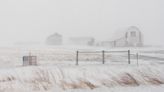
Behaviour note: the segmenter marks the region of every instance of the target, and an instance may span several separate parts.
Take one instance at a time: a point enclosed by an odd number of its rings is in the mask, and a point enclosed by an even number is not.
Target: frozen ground
[[[0,48],[0,92],[59,92],[116,92],[163,92],[164,90],[164,61],[163,57],[164,55],[164,49],[160,48],[131,48],[131,54],[135,54],[137,52],[140,54],[139,65],[136,64],[136,56],[132,55],[131,58],[132,64],[130,65],[127,64],[127,54],[123,53],[115,53],[117,54],[111,53],[106,56],[106,65],[101,64],[101,54],[87,54],[81,55],[80,59],[79,66],[75,66],[76,53],[74,52],[78,49],[66,48],[47,47],[39,48],[23,48],[21,47],[17,48],[13,48]],[[38,57],[38,62],[39,66],[34,66],[22,67],[22,56],[26,55],[30,52]],[[102,48],[88,48],[86,49],[92,51],[97,50],[102,50]],[[113,49],[112,50],[128,50],[125,48]],[[110,50],[112,49],[104,49],[106,50]],[[79,50],[84,50],[83,48]]]
[[[139,55],[139,58],[138,63],[141,64],[163,64],[164,58],[164,48],[116,48],[108,49],[93,47],[88,47],[90,48],[84,47],[86,48],[78,47],[79,48],[71,47],[25,47],[27,48],[21,47],[8,47],[2,48],[1,46],[0,51],[0,68],[5,68],[10,67],[8,68],[20,66],[22,65],[22,58],[24,55],[28,55],[30,53],[37,56],[39,65],[47,65],[66,64],[75,64],[76,56],[76,50],[83,51],[103,51],[101,50],[110,51],[126,51],[130,49],[131,51],[131,63],[136,65],[137,64],[136,53],[140,54]],[[128,53],[126,52],[122,52],[124,53],[105,53],[105,63],[110,64],[127,64],[128,62],[127,57],[128,59]],[[102,62],[102,53],[80,53],[79,56],[79,63],[82,64],[96,64],[94,63],[101,64]]]
[[[18,92],[47,92],[45,91],[53,92],[57,92],[55,91],[62,92],[101,92],[99,91],[108,92],[153,92],[157,91],[159,92],[163,92],[164,88],[163,89],[164,79],[164,69],[163,65],[143,65],[139,66],[131,65],[101,65],[94,64],[90,65],[83,65],[79,66],[71,65],[62,65],[42,66],[20,67],[15,68],[3,69],[0,70],[0,91],[9,92],[13,91]]]

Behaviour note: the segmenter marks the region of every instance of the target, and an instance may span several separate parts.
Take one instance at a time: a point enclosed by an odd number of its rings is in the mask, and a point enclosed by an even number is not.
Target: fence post
[[[138,61],[139,59],[139,54],[137,53],[136,52],[137,64],[138,67],[139,63]]]
[[[76,54],[76,65],[78,65],[78,57],[79,51],[77,51]]]
[[[105,51],[103,49],[102,54],[102,63],[105,64]]]
[[[131,64],[130,57],[130,50],[128,50],[128,64]]]

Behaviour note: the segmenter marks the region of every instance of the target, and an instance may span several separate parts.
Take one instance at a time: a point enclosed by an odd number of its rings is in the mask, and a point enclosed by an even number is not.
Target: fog
[[[137,26],[144,34],[144,39],[146,44],[163,45],[164,38],[163,34],[164,34],[164,0],[0,0],[0,45],[9,45],[19,42],[29,41],[44,42],[46,37],[56,32],[62,34],[65,38],[75,36],[92,36],[99,40],[106,40],[112,36],[116,30],[126,27],[131,26]]]

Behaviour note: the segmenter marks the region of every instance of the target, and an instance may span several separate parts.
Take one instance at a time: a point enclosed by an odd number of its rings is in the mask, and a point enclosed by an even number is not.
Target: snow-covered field
[[[71,47],[67,48],[60,47],[43,47],[37,48],[32,47],[28,48],[18,47],[12,47],[7,48],[0,48],[0,92],[60,92],[101,92],[99,91],[106,92],[156,92],[154,91],[160,92],[164,92],[164,58],[163,60],[164,53],[164,49],[160,48],[130,48],[132,54],[131,59],[132,64],[130,65],[127,64],[127,54],[121,53],[108,53],[106,56],[106,64],[103,65],[101,61],[101,54],[80,54],[79,61],[79,66],[75,66],[76,54],[76,50],[85,50],[83,49],[76,48],[72,49]],[[22,58],[24,55],[28,55],[29,51],[30,52],[38,57],[38,66],[30,66],[22,67]],[[100,50],[105,50],[101,48],[84,48],[91,51]],[[126,48],[122,49],[123,48],[115,48],[111,49],[104,49],[107,50],[114,50],[112,51],[121,50],[127,50]],[[135,55],[133,55],[137,53],[140,55],[138,65],[137,64]]]
[[[163,92],[164,88],[164,76],[164,69],[163,65],[143,65],[139,66],[131,65],[101,65],[94,64],[90,65],[83,65],[79,66],[71,65],[62,65],[42,66],[20,67],[15,68],[3,69],[0,70],[0,90],[6,92],[12,92],[10,91],[19,92],[40,92],[45,91],[54,92],[58,91],[59,92],[88,92],[86,91],[100,92],[100,90],[104,92],[127,92],[125,91],[132,92],[153,92],[157,91],[159,92]]]

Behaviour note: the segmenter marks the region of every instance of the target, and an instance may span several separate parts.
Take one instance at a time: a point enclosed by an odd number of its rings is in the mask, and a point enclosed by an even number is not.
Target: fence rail
[[[102,64],[106,64],[105,63],[106,58],[105,57],[107,53],[127,53],[128,64],[131,64],[131,59],[130,61],[131,58],[130,57],[131,55],[130,50],[124,51],[107,51],[104,50],[100,51],[76,51],[76,65],[79,65],[79,58],[80,54],[84,53],[85,54],[93,54],[91,53],[96,54],[94,53],[99,54],[101,54],[102,58]]]

